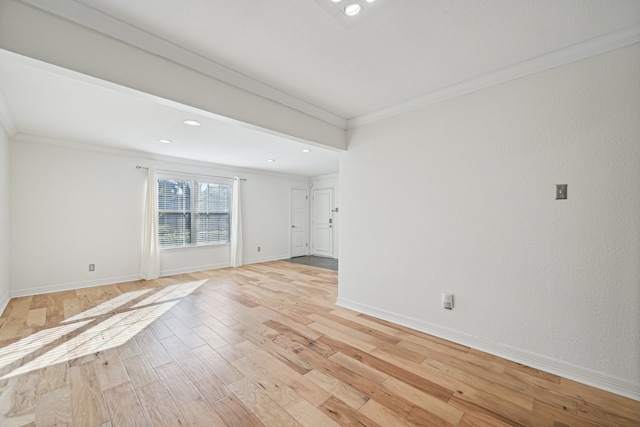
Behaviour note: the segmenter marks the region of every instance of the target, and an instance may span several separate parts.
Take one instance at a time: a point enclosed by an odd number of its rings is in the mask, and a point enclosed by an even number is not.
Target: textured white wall
[[[342,235],[339,286],[339,303],[606,388],[640,398],[640,104],[640,45],[636,45],[354,129],[340,165]],[[455,292],[455,309],[449,312],[439,306],[441,291]],[[568,200],[554,201],[555,184],[568,184]]]
[[[76,147],[45,144],[15,138],[11,143],[11,212],[13,220],[11,228],[11,296],[32,294],[135,279],[139,278],[141,237],[146,173],[134,166],[154,164],[158,168],[203,174],[244,177],[242,198],[245,252],[245,263],[286,258],[289,252],[289,187],[308,185],[308,179],[262,174],[257,172],[167,161],[153,161],[109,152],[81,149]],[[229,266],[229,245],[167,250],[161,253],[161,274],[166,275]],[[88,272],[89,263],[96,264],[96,272]],[[256,250],[258,245],[263,248],[259,254]]]
[[[0,125],[0,315],[9,301],[10,279],[10,264],[9,260],[10,248],[9,244],[10,222],[9,220],[10,216],[9,206],[10,190],[9,183],[10,179],[9,156],[9,140],[2,125]]]

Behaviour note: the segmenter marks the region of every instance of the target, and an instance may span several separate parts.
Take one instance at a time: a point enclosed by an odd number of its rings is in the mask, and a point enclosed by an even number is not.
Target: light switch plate
[[[557,184],[556,187],[556,200],[562,200],[567,199],[567,184]]]

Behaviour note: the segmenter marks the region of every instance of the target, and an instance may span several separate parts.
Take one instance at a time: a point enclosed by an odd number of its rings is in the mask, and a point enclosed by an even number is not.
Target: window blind
[[[231,198],[231,184],[203,181],[194,179],[190,180],[172,177],[161,177],[157,182],[158,186],[159,242],[161,248],[228,243],[230,242]]]

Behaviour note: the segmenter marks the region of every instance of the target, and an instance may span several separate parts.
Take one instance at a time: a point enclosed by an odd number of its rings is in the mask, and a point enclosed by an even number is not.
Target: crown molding
[[[152,164],[165,163],[182,166],[187,168],[198,167],[225,173],[263,176],[306,181],[311,181],[311,177],[279,172],[270,171],[245,167],[235,166],[192,159],[171,156],[139,151],[123,148],[93,144],[69,140],[65,140],[37,135],[18,133],[12,138],[12,142],[17,144],[22,143],[30,143],[41,144],[77,150],[87,151],[148,161]],[[146,167],[149,165],[140,165]],[[194,173],[186,171],[185,173]]]
[[[173,43],[76,1],[72,0],[19,0],[24,3],[90,29],[104,34],[138,48],[165,58],[195,70],[215,79],[242,89],[259,96],[272,100],[313,117],[344,129],[347,125],[347,119],[339,116],[236,71]]]
[[[126,23],[74,0],[19,0],[22,2],[136,47],[168,59],[202,73],[208,76],[252,93],[277,102],[311,116],[347,130],[434,104],[581,60],[640,42],[640,23],[594,38],[472,78],[412,99],[406,102],[367,114],[346,119],[272,87],[134,26]]]
[[[640,42],[640,23],[599,37],[594,38],[515,64],[503,68],[432,92],[395,106],[353,118],[348,120],[347,129],[351,129],[380,120],[441,102],[450,99],[511,81],[601,54]]]
[[[9,110],[8,106],[1,92],[0,93],[0,123],[5,130],[10,139],[17,135],[17,129]]]
[[[298,137],[230,118],[195,107],[177,102],[138,90],[107,81],[55,65],[30,58],[4,49],[0,49],[0,59],[11,61],[55,75],[83,82],[124,95],[139,99],[150,101],[154,103],[183,111],[189,114],[193,114],[247,129],[283,138],[337,152],[342,152],[344,149],[318,143],[314,141]],[[0,122],[2,119],[5,110],[9,123],[13,123],[6,104],[0,91]],[[17,133],[9,136],[15,136]]]

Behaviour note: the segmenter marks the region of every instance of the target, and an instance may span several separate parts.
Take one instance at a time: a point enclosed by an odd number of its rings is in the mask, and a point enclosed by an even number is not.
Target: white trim
[[[189,267],[177,269],[169,270],[165,270],[161,271],[160,276],[165,277],[182,274],[186,274],[190,273],[221,269],[227,268],[231,268],[229,261],[224,263],[210,264],[194,267]],[[245,260],[244,265],[254,264],[273,261],[276,261],[289,258],[289,255],[281,255],[283,256],[268,257],[250,260]]]
[[[214,120],[230,124],[244,128],[295,141],[302,143],[320,147],[335,152],[343,152],[345,149],[316,142],[311,140],[298,137],[230,118],[214,113],[144,92],[139,90],[124,86],[41,61],[2,49],[0,49],[0,58],[4,59],[54,75],[86,83],[124,95],[158,104]],[[344,124],[346,127],[346,120]]]
[[[591,386],[639,401],[640,401],[640,384],[631,382],[625,379],[613,376],[542,355],[469,335],[424,321],[363,304],[347,299],[338,297],[336,305],[398,324],[494,355],[518,363]]]
[[[11,299],[10,292],[7,292],[0,300],[0,316],[1,316],[8,305]]]
[[[503,68],[432,92],[398,105],[350,119],[347,125],[347,129],[352,129],[367,124],[457,97],[541,72],[640,42],[640,23],[629,27],[539,56]]]
[[[312,180],[309,195],[310,199],[309,210],[309,255],[314,256],[333,259],[337,259],[336,255],[336,233],[334,209],[336,205],[335,194],[335,185],[323,185],[316,187],[314,182]],[[331,216],[330,223],[331,233],[330,231],[331,244],[330,242],[331,247],[328,255],[326,254],[319,254],[315,253],[315,203],[315,191],[331,190],[330,205]]]
[[[257,264],[267,262],[285,260],[290,258],[289,254],[285,254],[281,255],[271,256],[266,257],[249,259],[245,259],[244,261],[244,265]]]
[[[73,0],[58,0],[54,2],[46,0],[20,0],[25,3],[139,48],[166,58],[221,81],[255,94],[275,101],[316,118],[345,129],[351,129],[466,94],[494,86],[604,53],[640,42],[640,23],[554,51],[474,78],[468,79],[397,105],[368,114],[357,116],[348,120],[224,66],[184,48]]]
[[[231,265],[227,262],[223,263],[211,264],[193,267],[188,267],[176,269],[168,270],[162,270],[160,273],[160,277],[164,277],[182,274],[185,274],[210,270],[214,270],[218,269],[227,268]]]
[[[213,78],[263,97],[272,100],[344,129],[348,123],[346,119],[245,75],[164,39],[73,0],[21,0],[25,3],[58,16],[136,47],[168,59],[193,69]]]
[[[11,290],[9,294],[11,298],[20,297],[72,290],[108,285],[141,280],[139,274],[116,277],[98,279],[92,280],[58,284],[17,290]]]
[[[13,290],[6,294],[0,301],[0,315],[4,311],[11,298],[21,297],[73,290],[138,281],[142,281],[138,273],[135,275],[131,275],[68,283],[57,284],[18,290]],[[183,268],[170,270],[164,270],[160,272],[160,277],[164,277],[226,268],[230,268],[230,263],[225,263],[209,264],[200,266]],[[267,257],[259,259],[249,260],[245,265],[286,259],[290,258],[286,255],[281,256]]]
[[[294,257],[293,252],[293,214],[293,190],[300,190],[305,191],[305,200],[306,202],[304,219],[305,227],[305,252],[304,256],[308,256],[310,249],[310,216],[311,204],[309,187],[291,186],[289,190],[289,253],[288,258]]]
[[[11,115],[7,104],[1,92],[0,93],[0,125],[2,125],[7,133],[8,137],[12,138],[17,135],[17,129],[14,121]]]

